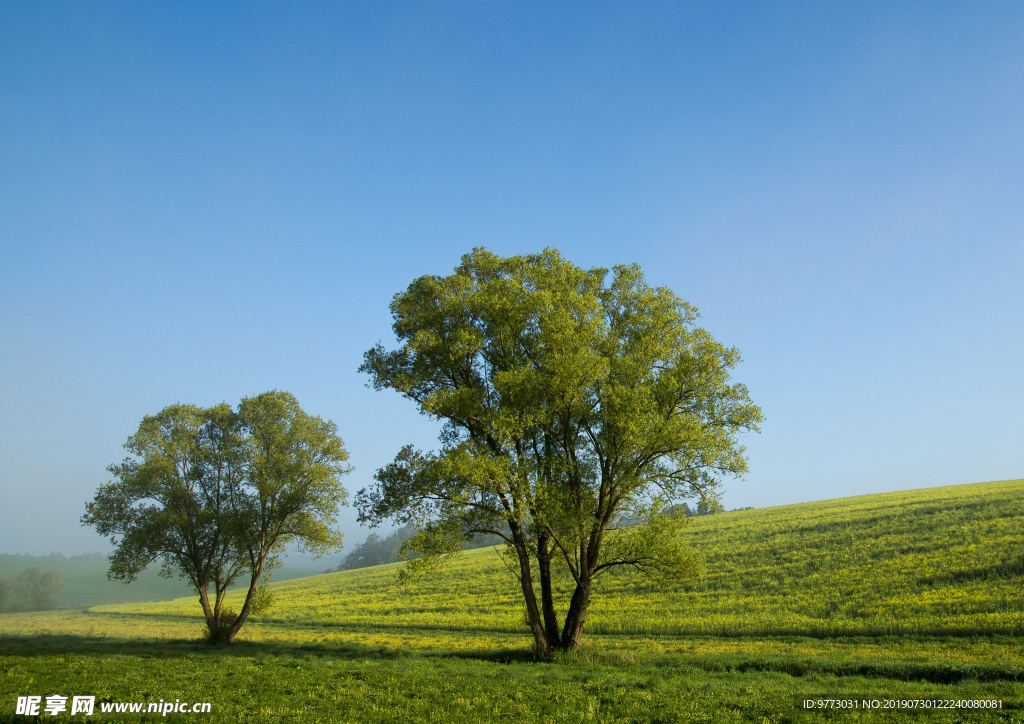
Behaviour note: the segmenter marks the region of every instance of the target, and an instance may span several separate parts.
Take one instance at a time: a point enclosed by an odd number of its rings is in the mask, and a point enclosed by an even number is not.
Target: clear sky
[[[448,272],[476,245],[507,255],[555,247],[581,267],[638,261],[652,283],[668,286],[701,309],[703,326],[745,357],[735,374],[766,414],[762,435],[747,437],[750,473],[726,483],[725,506],[767,506],[868,493],[1024,476],[1024,197],[1024,6],[1020,3],[714,3],[702,3],[77,3],[4,2],[0,13],[0,551],[69,554],[108,548],[77,519],[142,417],[176,401],[207,405],[275,388],[293,392],[306,410],[336,421],[356,469],[346,484],[356,491],[405,443],[434,446],[436,429],[396,394],[370,391],[356,369],[371,344],[393,344],[387,302],[417,275]],[[364,536],[350,509],[341,516],[351,544]]]

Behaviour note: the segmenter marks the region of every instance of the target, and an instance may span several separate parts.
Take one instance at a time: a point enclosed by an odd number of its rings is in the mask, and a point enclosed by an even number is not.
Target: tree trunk
[[[540,572],[542,600],[545,634],[549,647],[553,648],[558,646],[559,638],[559,627],[553,601],[553,594],[551,580],[551,552],[546,534],[542,533],[538,537],[538,559]]]
[[[541,623],[541,616],[537,604],[529,561],[529,552],[521,528],[517,525],[511,525],[515,547],[520,565],[520,581],[526,604],[528,623],[533,634],[540,654],[544,656],[550,656],[551,648]]]
[[[205,587],[198,587],[197,585],[201,604],[211,639],[214,637],[219,623],[217,617],[218,612],[211,610],[208,592]]]
[[[579,645],[585,621],[590,595],[590,580],[581,580],[575,589],[566,618],[559,647],[565,650],[575,651]]]
[[[226,592],[226,586],[222,586],[220,583],[215,583],[216,588],[215,593],[215,603],[213,610],[215,620],[219,621],[221,618],[223,610],[224,596]]]
[[[260,561],[254,574],[251,578],[250,586],[247,593],[243,606],[236,619],[232,624],[224,640],[224,644],[233,644],[235,638],[247,619],[262,573],[264,561]]]

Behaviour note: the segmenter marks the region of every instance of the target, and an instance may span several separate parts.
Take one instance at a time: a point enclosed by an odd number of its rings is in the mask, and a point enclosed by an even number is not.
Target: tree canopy
[[[152,562],[161,561],[163,574],[187,577],[198,592],[211,641],[231,643],[251,611],[262,576],[276,564],[277,557],[289,541],[318,555],[340,547],[342,534],[332,529],[338,506],[348,498],[339,477],[348,472],[346,452],[333,423],[304,413],[290,393],[274,391],[243,399],[235,411],[225,403],[209,408],[177,404],[145,418],[124,446],[132,456],[108,468],[115,479],[100,487],[81,520],[115,543],[108,576],[129,583]],[[244,573],[249,579],[249,589],[240,613],[224,609],[225,591]]]
[[[389,351],[379,344],[365,354],[362,366],[376,389],[393,389],[417,404],[421,412],[443,423],[440,450],[425,453],[408,446],[375,475],[376,484],[359,492],[357,503],[362,521],[414,523],[421,531],[406,547],[423,557],[410,561],[411,570],[432,568],[460,550],[459,543],[479,533],[498,535],[507,542],[524,597],[529,624],[541,653],[578,646],[595,579],[615,566],[627,566],[658,581],[674,580],[700,571],[701,562],[678,535],[687,518],[676,503],[691,498],[706,506],[716,506],[722,476],[742,474],[747,468],[739,433],[756,430],[761,415],[742,384],[730,383],[729,371],[741,360],[737,350],[723,346],[696,324],[697,310],[668,289],[648,286],[638,266],[583,270],[554,251],[504,258],[479,248],[464,257],[452,276],[421,276],[392,300],[393,327],[400,347]],[[552,584],[553,565],[569,573],[575,586],[560,626]]]

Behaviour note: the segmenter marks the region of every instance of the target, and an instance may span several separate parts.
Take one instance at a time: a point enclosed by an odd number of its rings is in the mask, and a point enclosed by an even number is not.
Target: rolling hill
[[[957,636],[1024,633],[1024,479],[904,491],[745,511],[692,519],[685,535],[705,557],[708,573],[703,579],[661,589],[630,573],[606,576],[597,585],[587,624],[588,633],[654,635]],[[396,578],[401,563],[272,583],[277,605],[260,620],[285,624],[517,632],[526,630],[516,583],[494,548],[464,552],[439,574],[401,585]],[[198,616],[198,605],[191,598],[156,604],[129,604],[93,610],[161,616]],[[569,590],[564,577],[559,588]]]

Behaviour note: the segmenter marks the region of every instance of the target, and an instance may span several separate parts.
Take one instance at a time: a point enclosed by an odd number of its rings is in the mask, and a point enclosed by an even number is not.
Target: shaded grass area
[[[665,637],[592,636],[580,651],[548,661],[532,661],[529,637],[523,634],[396,630],[367,627],[322,627],[257,623],[234,648],[201,645],[193,620],[79,612],[0,616],[0,689],[7,700],[0,705],[0,721],[14,721],[14,697],[27,694],[97,695],[98,701],[211,701],[214,710],[202,720],[256,722],[288,721],[375,722],[410,721],[471,722],[665,722],[850,720],[850,713],[801,710],[801,700],[822,698],[889,699],[1002,699],[1002,711],[857,712],[861,721],[1024,721],[1024,646],[1014,637],[865,639]],[[103,715],[116,720],[140,720],[140,714]],[[196,719],[196,715],[169,715],[165,719]],[[165,717],[142,715],[142,721]]]

